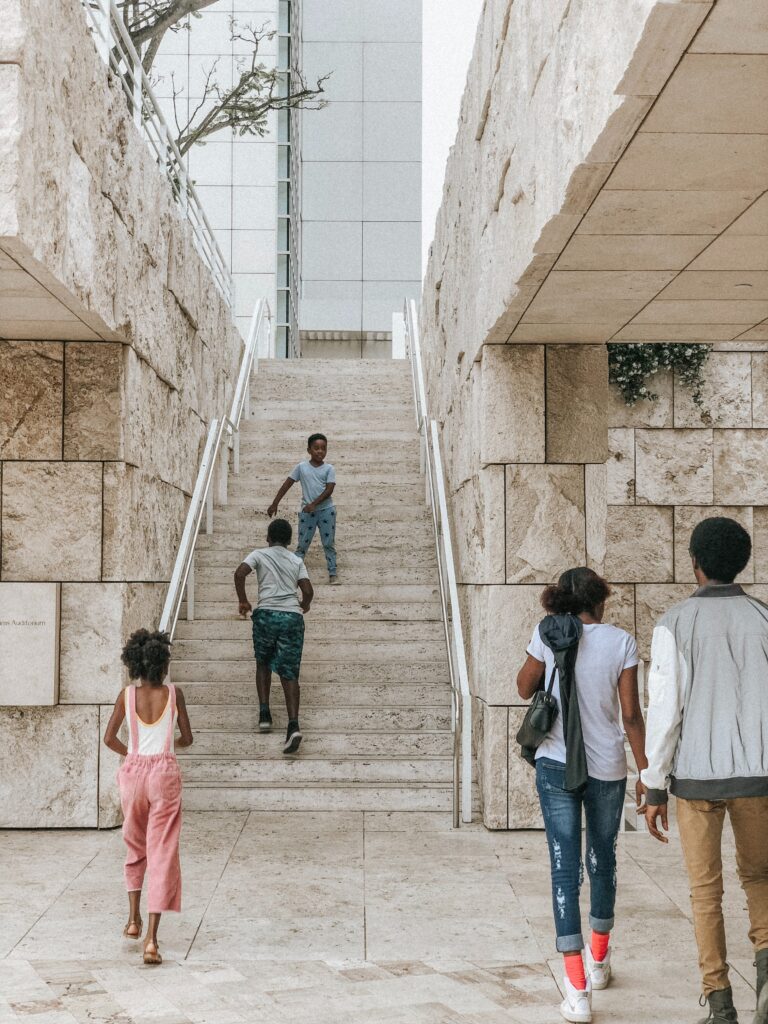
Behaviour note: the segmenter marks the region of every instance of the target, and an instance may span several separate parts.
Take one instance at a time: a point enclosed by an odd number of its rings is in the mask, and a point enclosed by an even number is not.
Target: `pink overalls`
[[[151,725],[141,722],[136,712],[136,686],[129,686],[126,691],[126,716],[129,728],[129,753],[118,772],[117,778],[124,817],[123,834],[127,849],[124,871],[127,891],[142,890],[145,872],[149,872],[147,903],[149,914],[181,910],[181,879],[179,857],[179,840],[182,822],[181,801],[181,776],[174,750],[174,734],[177,715],[175,687],[168,684],[168,702],[161,718]]]

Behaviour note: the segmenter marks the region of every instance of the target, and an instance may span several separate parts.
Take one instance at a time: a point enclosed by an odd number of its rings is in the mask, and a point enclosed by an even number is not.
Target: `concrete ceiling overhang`
[[[586,196],[569,236],[558,247],[544,245],[518,284],[517,294],[531,298],[521,310],[519,303],[496,323],[489,340],[525,343],[724,341],[768,341],[768,3],[764,0],[704,0],[697,4],[700,24],[621,156],[612,164],[582,165],[572,180],[572,189]]]

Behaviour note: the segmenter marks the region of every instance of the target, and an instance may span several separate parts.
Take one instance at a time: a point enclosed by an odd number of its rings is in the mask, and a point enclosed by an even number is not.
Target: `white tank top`
[[[136,686],[131,685],[125,689],[125,699],[126,719],[128,723],[129,739],[128,746],[129,754],[154,755],[165,753],[174,754],[174,736],[178,714],[176,705],[175,688],[172,684],[168,684],[168,699],[163,713],[156,722],[149,724],[142,721],[136,710]]]

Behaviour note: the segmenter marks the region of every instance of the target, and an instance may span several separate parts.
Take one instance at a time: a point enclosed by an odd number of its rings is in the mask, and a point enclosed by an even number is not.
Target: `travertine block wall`
[[[0,118],[0,266],[5,253],[21,278],[25,270],[79,318],[74,327],[39,319],[39,340],[0,339],[0,582],[52,581],[61,583],[58,706],[41,708],[0,708],[0,742],[13,768],[0,777],[0,827],[114,825],[116,818],[112,780],[118,760],[99,747],[107,715],[124,679],[119,654],[122,641],[133,628],[157,625],[208,423],[231,396],[242,345],[229,311],[199,256],[162,173],[132,121],[121,90],[109,77],[91,41],[79,0],[0,0],[0,96],[6,116]],[[73,329],[93,340],[70,340]]]
[[[690,594],[694,581],[687,548],[691,530],[703,517],[725,514],[740,521],[753,536],[753,559],[739,580],[762,599],[768,594],[768,517],[765,505],[768,493],[768,435],[765,428],[764,398],[768,377],[768,342],[762,352],[753,341],[750,351],[713,351],[707,364],[703,409],[696,408],[689,391],[671,374],[657,375],[650,381],[660,400],[627,407],[618,393],[611,393],[607,490],[608,501],[605,570],[608,579],[620,586],[626,598],[627,627],[635,630],[643,657],[647,659],[654,621],[669,605]]]

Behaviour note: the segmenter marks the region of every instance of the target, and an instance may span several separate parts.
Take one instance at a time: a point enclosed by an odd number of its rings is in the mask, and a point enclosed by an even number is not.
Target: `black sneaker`
[[[291,721],[288,726],[286,740],[283,749],[283,754],[292,754],[297,752],[302,740],[302,734],[297,721]]]
[[[272,716],[268,705],[260,705],[259,728],[259,732],[266,733],[271,732],[272,728]]]

